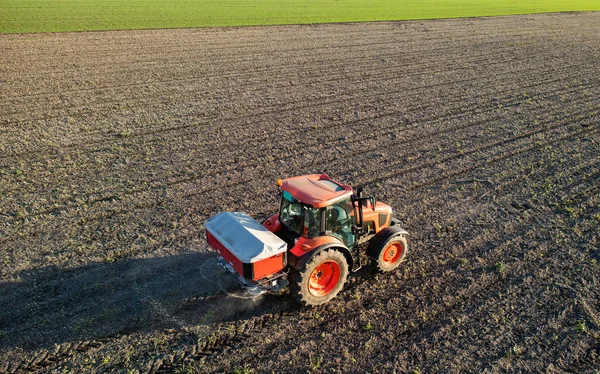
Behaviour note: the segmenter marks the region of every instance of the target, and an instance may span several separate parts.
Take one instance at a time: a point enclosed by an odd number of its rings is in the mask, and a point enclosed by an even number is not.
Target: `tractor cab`
[[[310,175],[291,178],[282,181],[278,179],[278,184],[281,189],[281,201],[279,213],[277,217],[280,225],[279,236],[287,242],[290,248],[294,247],[298,242],[299,238],[310,240],[329,235],[335,237],[349,247],[354,245],[353,227],[356,223],[352,200],[353,191],[351,187],[335,182],[325,175]]]
[[[361,197],[362,189],[358,188],[356,192],[349,186],[333,180],[325,174],[316,174],[290,178],[276,181],[281,190],[281,201],[279,213],[266,220],[265,227],[271,230],[288,243],[288,247],[293,250],[297,246],[299,241],[311,246],[321,243],[331,238],[333,242],[338,242],[351,251],[362,237],[371,236],[389,224],[391,213],[391,208],[385,204],[375,202],[374,197]]]
[[[353,232],[356,222],[356,216],[351,198],[347,197],[331,205],[324,207],[315,207],[301,202],[292,196],[289,192],[284,190],[282,193],[282,198],[279,215],[279,220],[285,231],[292,233],[288,237],[293,238],[294,245],[298,237],[302,237],[308,239],[313,239],[325,235],[337,237],[341,241],[348,247],[352,247],[355,242],[355,236]]]

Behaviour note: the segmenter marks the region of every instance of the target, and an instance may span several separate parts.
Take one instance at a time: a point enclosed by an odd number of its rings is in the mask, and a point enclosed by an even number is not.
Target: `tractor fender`
[[[290,252],[288,254],[287,262],[289,266],[297,270],[301,270],[305,266],[308,261],[321,252],[325,250],[332,249],[336,250],[342,253],[346,259],[349,269],[352,269],[353,263],[352,257],[350,252],[348,248],[337,243],[328,243],[320,246],[301,256],[297,256]]]
[[[383,229],[377,233],[374,237],[370,239],[368,247],[366,253],[369,258],[376,260],[376,254],[378,250],[386,241],[395,236],[401,236],[408,235],[408,232],[402,228],[398,226],[390,226]]]
[[[278,232],[281,228],[281,224],[279,220],[279,215],[277,214],[273,214],[263,220],[262,219],[261,225],[270,231],[274,233]]]

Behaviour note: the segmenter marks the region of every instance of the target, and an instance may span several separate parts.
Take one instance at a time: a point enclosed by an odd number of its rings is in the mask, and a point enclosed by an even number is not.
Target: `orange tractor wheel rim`
[[[403,250],[402,245],[399,243],[392,243],[385,249],[383,253],[382,258],[383,263],[390,265],[394,264],[398,261],[402,254]]]
[[[339,281],[341,274],[341,270],[339,264],[334,261],[325,261],[317,266],[312,272],[309,279],[309,290],[312,295],[317,296],[325,296],[333,290]]]

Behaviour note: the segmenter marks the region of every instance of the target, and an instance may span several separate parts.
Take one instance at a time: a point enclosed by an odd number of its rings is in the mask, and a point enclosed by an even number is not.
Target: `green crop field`
[[[579,1],[555,0],[358,0],[128,0],[0,0],[0,33],[44,32],[98,30],[224,26],[322,23],[447,18],[571,11],[587,11],[600,10],[600,0],[583,0]]]

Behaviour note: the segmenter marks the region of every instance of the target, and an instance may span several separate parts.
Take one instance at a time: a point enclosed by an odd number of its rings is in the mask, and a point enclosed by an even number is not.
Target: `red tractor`
[[[371,260],[380,271],[386,272],[397,268],[407,254],[406,231],[398,225],[399,221],[392,217],[392,208],[384,203],[376,202],[373,197],[363,197],[361,187],[355,193],[351,187],[333,180],[325,174],[316,174],[276,180],[282,194],[279,212],[267,218],[262,225],[244,213],[220,213],[209,219],[205,224],[208,243],[216,253],[220,263],[236,276],[243,286],[253,293],[259,293],[269,290],[277,291],[289,285],[293,295],[303,305],[320,305],[330,300],[340,292],[350,271],[354,272]]]

